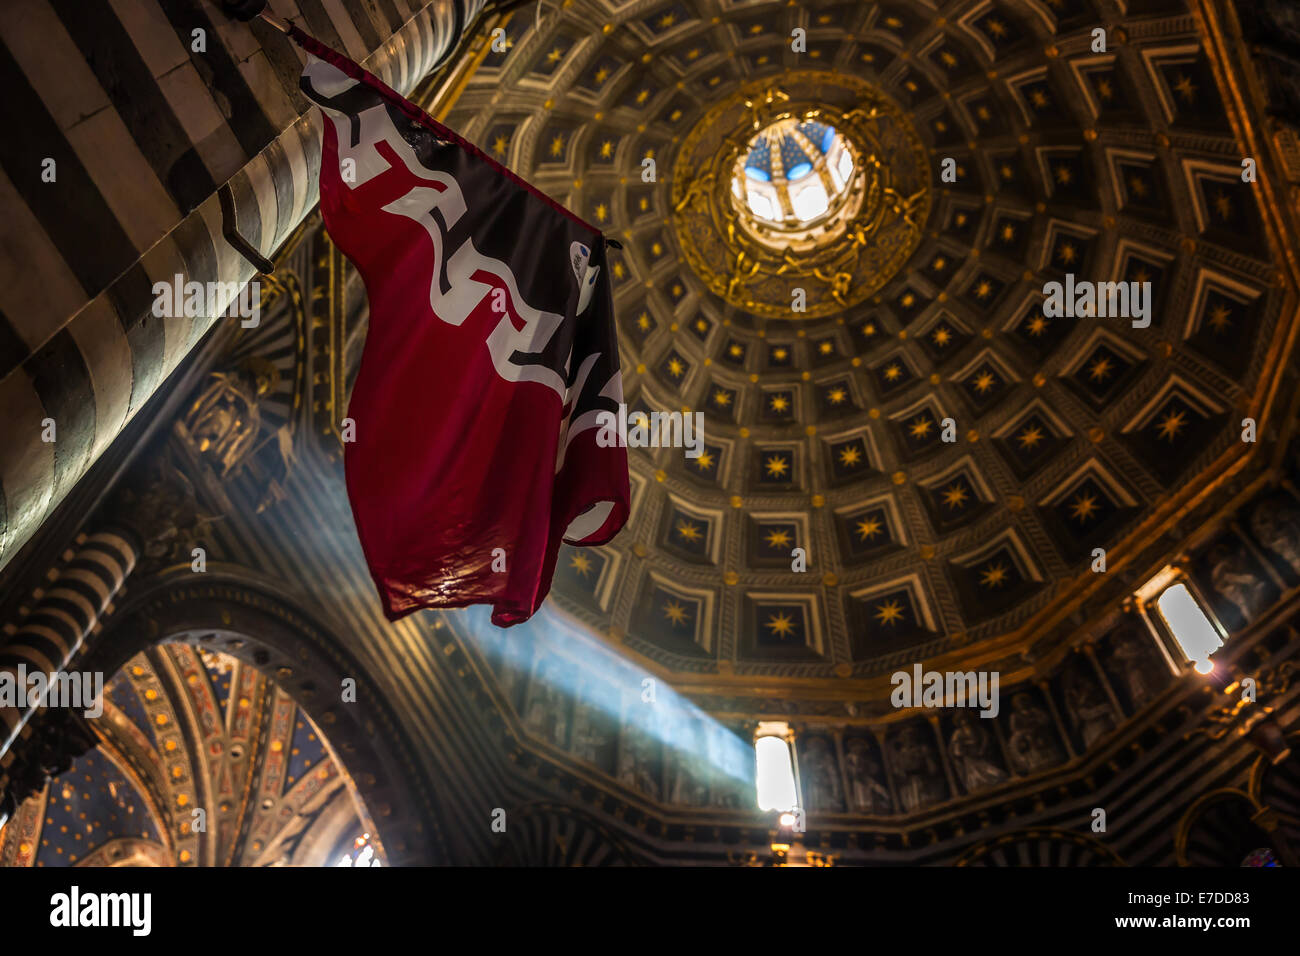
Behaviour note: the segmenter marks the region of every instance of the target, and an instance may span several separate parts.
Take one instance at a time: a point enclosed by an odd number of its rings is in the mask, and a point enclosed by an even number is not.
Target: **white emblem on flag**
[[[593,295],[597,279],[600,271],[599,267],[589,270],[588,267],[591,251],[586,245],[575,241],[571,245],[570,253],[571,261],[575,276],[580,288],[580,296],[576,314],[581,315],[589,305]]]

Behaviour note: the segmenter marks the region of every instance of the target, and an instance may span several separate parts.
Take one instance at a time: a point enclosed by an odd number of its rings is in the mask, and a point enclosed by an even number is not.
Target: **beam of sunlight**
[[[754,807],[755,790],[755,750],[751,741],[718,722],[669,686],[665,680],[626,659],[583,625],[546,606],[527,622],[502,630],[490,624],[490,607],[476,606],[448,614],[456,631],[475,643],[490,661],[502,689],[527,725],[531,714],[547,720],[547,711],[583,707],[603,713],[617,734],[619,754],[616,773],[630,782],[636,771],[624,773],[624,765],[654,764],[661,747],[667,801],[699,806],[708,801],[697,798],[703,787],[710,788],[716,806],[721,792],[729,793],[730,805]],[[525,691],[529,704],[519,703]]]

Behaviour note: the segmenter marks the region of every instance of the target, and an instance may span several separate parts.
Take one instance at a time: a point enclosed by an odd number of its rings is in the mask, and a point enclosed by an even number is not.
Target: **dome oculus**
[[[674,159],[672,183],[673,224],[683,257],[712,293],[752,315],[774,318],[816,318],[841,312],[873,294],[894,277],[920,241],[931,205],[928,151],[903,109],[871,83],[845,74],[815,70],[796,70],[745,84],[708,111],[685,138]]]
[[[816,120],[787,117],[770,124],[752,138],[733,175],[732,194],[740,214],[778,231],[803,231],[835,216],[845,206],[857,166],[853,148],[834,126]]]

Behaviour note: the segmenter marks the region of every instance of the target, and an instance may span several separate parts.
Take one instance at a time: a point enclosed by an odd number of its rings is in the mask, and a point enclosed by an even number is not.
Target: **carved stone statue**
[[[606,727],[599,709],[588,702],[581,690],[575,697],[575,706],[570,748],[573,755],[579,759],[598,767],[604,767],[609,744],[612,743],[612,735]]]
[[[717,175],[711,170],[690,180],[681,198],[675,206],[673,211],[680,213],[690,206],[694,205],[699,208],[706,208],[708,194],[713,188]]]
[[[632,724],[625,724],[621,736],[618,775],[619,780],[655,800],[660,798],[659,786],[656,779],[654,751],[656,744],[655,740]]]
[[[749,255],[742,249],[737,253],[731,278],[728,283],[726,294],[728,298],[735,296],[741,287],[758,273],[762,266],[762,261],[754,260],[747,268],[744,264]]]
[[[1289,51],[1260,49],[1253,58],[1254,65],[1263,79],[1267,100],[1267,111],[1269,115],[1280,119],[1294,128],[1298,125],[1296,118],[1300,113],[1300,58],[1295,54],[1296,46]]]
[[[809,809],[833,812],[843,812],[843,806],[837,763],[828,743],[824,738],[814,737],[808,740],[801,755],[801,766],[804,788],[804,795]]]
[[[943,799],[945,788],[939,761],[933,744],[927,741],[920,728],[914,724],[910,724],[902,729],[893,744],[894,764],[898,779],[897,788],[902,809],[906,812],[917,810]]]
[[[831,297],[841,305],[848,305],[848,296],[852,288],[853,276],[847,272],[824,272],[819,268],[815,268],[813,273],[817,279],[830,286]]]
[[[752,126],[755,131],[761,130],[775,120],[779,118],[785,104],[790,98],[789,94],[775,87],[768,89],[761,98],[747,99],[743,103],[752,114]]]
[[[958,709],[954,716],[954,729],[949,742],[949,754],[957,777],[967,792],[973,792],[984,787],[995,785],[1007,779],[1007,774],[997,762],[996,753],[996,744],[992,736],[981,724],[981,719],[970,710]]]
[[[508,646],[509,637],[503,635],[493,649],[492,665],[502,694],[509,705],[516,713],[521,713],[520,688],[529,669],[528,659],[525,655],[529,654],[530,645],[516,642],[514,648]]]
[[[696,759],[696,755],[690,752],[674,751],[671,760],[672,770],[669,791],[669,800],[678,805],[690,807],[703,807],[709,803],[709,792],[707,784],[691,767],[691,761]]]
[[[1292,0],[1234,0],[1243,33],[1248,42],[1254,64],[1262,79],[1268,102],[1268,113],[1295,127],[1300,113],[1300,10]]]
[[[749,806],[754,794],[754,768],[752,751],[741,742],[738,732],[721,724],[705,724],[706,752],[710,770],[708,782],[712,806],[736,810]]]
[[[143,543],[143,557],[156,565],[182,559],[189,561],[192,548],[200,543],[199,537],[212,519],[202,514],[195,490],[189,478],[173,464],[170,455],[163,454],[139,471],[133,471],[133,481],[121,483],[110,510],[118,519],[135,530]]]
[[[1130,704],[1135,710],[1154,698],[1163,685],[1164,670],[1160,665],[1153,652],[1133,630],[1126,629],[1115,640],[1107,666],[1118,675],[1129,698]]]
[[[1289,0],[1238,0],[1236,5],[1245,35],[1249,40],[1283,46],[1300,47],[1300,10]]]
[[[849,800],[853,809],[859,812],[874,814],[886,814],[892,812],[892,801],[888,791],[880,781],[881,768],[868,742],[860,738],[851,738],[846,742],[845,757]]]
[[[498,685],[502,695],[513,710],[518,708],[516,693],[520,682],[519,677],[519,672],[513,667],[509,661],[502,658],[495,662],[495,672],[497,676]]]
[[[1300,507],[1283,498],[1274,498],[1261,504],[1250,518],[1250,529],[1256,540],[1267,549],[1282,558],[1296,573],[1300,575]]]
[[[880,114],[879,107],[873,105],[869,109],[862,107],[857,107],[844,115],[845,125],[851,125],[859,123],[867,123],[875,120]]]
[[[801,277],[806,277],[813,274],[811,270],[800,260],[791,254],[790,249],[784,249],[782,253],[783,264],[776,269],[776,275],[784,275],[788,273],[792,273]]]
[[[1076,667],[1067,671],[1064,681],[1064,693],[1067,711],[1072,724],[1082,738],[1085,748],[1090,747],[1095,741],[1115,727],[1115,720],[1110,705],[1097,681],[1080,668]]]
[[[1051,719],[1046,710],[1039,706],[1027,692],[1020,692],[1013,697],[1010,724],[1011,731],[1009,742],[1012,762],[1020,773],[1029,774],[1058,763],[1064,758],[1057,743]]]
[[[1256,576],[1242,547],[1237,544],[1220,543],[1213,547],[1208,556],[1211,572],[1211,579],[1215,591],[1237,608],[1245,622],[1249,623],[1264,607],[1267,594],[1267,583]]]
[[[908,226],[914,228],[919,228],[916,220],[917,208],[923,204],[927,194],[925,189],[920,190],[908,196],[904,197],[891,187],[886,187],[884,194],[889,203],[890,210],[901,217]]]
[[[561,749],[565,746],[568,727],[568,721],[566,709],[567,699],[560,686],[559,668],[552,658],[543,659],[536,668],[528,689],[528,700],[525,710],[525,726],[535,735]]]
[[[707,806],[709,802],[709,789],[703,773],[707,772],[707,759],[701,746],[699,724],[689,717],[680,715],[669,719],[677,726],[665,737],[668,743],[668,779],[666,783],[667,798],[671,802],[682,806],[697,807]]]
[[[191,404],[184,416],[184,423],[199,452],[211,460],[219,475],[224,478],[235,472],[254,448],[262,425],[258,404],[275,386],[278,373],[270,363],[260,362],[236,372],[215,372],[210,375],[207,384]]]

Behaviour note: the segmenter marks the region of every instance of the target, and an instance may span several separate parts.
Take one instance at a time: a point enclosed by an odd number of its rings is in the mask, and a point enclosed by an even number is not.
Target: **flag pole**
[[[288,22],[277,17],[264,9],[257,15],[264,21],[285,35],[291,34],[291,27]]]
[[[227,15],[234,19],[247,22],[257,16],[283,34],[289,35],[292,29],[289,23],[270,13],[267,8],[267,0],[222,0],[222,5]]]
[[[270,275],[274,270],[274,264],[239,232],[233,193],[230,183],[226,181],[218,191],[222,220],[222,230],[224,238],[246,261],[253,265],[259,275]],[[222,5],[228,17],[247,23],[257,16],[283,34],[290,35],[292,28],[290,24],[267,11],[267,0],[222,0]]]

